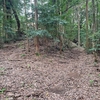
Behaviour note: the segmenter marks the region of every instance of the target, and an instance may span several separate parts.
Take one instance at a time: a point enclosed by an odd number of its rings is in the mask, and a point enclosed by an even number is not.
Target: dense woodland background
[[[41,41],[44,41],[44,45],[48,45],[48,40],[52,40],[54,42],[58,43],[60,51],[60,53],[62,52],[65,46],[71,47],[70,46],[70,41],[76,42],[75,43],[79,46],[81,46],[85,48],[86,52],[96,52],[100,50],[100,4],[100,0],[16,0],[0,0],[0,47],[3,47],[4,42],[5,43],[10,43],[11,41],[15,42],[22,39],[27,39],[27,50],[29,51],[30,46],[29,45],[29,40],[34,38],[34,44],[36,47],[36,53],[40,52],[39,51],[39,46]]]
[[[100,0],[0,0],[0,100],[100,100]]]

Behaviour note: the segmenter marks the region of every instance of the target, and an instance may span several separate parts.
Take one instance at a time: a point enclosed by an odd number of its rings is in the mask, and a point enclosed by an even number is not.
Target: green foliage
[[[40,56],[40,54],[38,53],[36,53],[36,56]]]
[[[4,93],[6,89],[4,88],[3,88],[0,90],[0,94],[3,94]]]
[[[54,39],[55,41],[59,41],[59,36],[63,35],[64,36],[64,40],[69,40],[73,41],[74,39],[78,40],[78,25],[77,12],[79,5],[80,7],[80,13],[79,11],[80,19],[80,26],[81,32],[80,30],[81,40],[81,44],[84,45],[86,41],[86,1],[80,0],[37,0],[38,6],[37,5],[38,13],[38,29],[36,32],[34,28],[35,26],[35,22],[34,17],[35,19],[34,9],[35,11],[34,3],[29,0],[11,0],[12,5],[13,5],[13,9],[11,7],[12,7],[8,1],[9,0],[6,0],[6,4],[8,8],[9,8],[7,12],[5,10],[3,0],[0,0],[0,40],[0,44],[1,46],[1,41],[4,42],[15,41],[20,39],[17,38],[22,37],[18,34],[22,33],[18,31],[18,25],[17,21],[19,19],[21,26],[20,30],[25,33],[26,37],[31,38],[35,37],[36,36],[43,37],[41,38],[48,37]],[[92,1],[89,0],[88,9],[89,20],[88,21],[88,27],[90,36],[89,39],[91,43],[94,43],[94,46],[91,48],[90,49],[91,52],[100,50],[100,33],[99,31],[92,35],[91,35],[93,20],[92,14],[93,16],[92,5]],[[100,2],[97,0],[95,2],[96,5],[97,5],[98,2],[98,6],[97,6],[95,6],[96,10],[96,17],[98,24],[97,22],[98,31],[100,26],[99,24],[100,14],[99,15],[100,9]],[[16,18],[14,17],[16,16],[18,17],[16,21]],[[14,9],[16,11],[14,12],[13,10]],[[98,14],[97,12],[98,9]],[[14,14],[16,13],[17,15]]]
[[[89,83],[90,81],[90,86],[92,86],[94,82],[94,80],[90,80]]]
[[[28,29],[26,32],[26,34],[28,38],[32,38],[37,36],[42,37],[49,37],[50,38],[51,37],[50,33],[46,30],[40,30]]]
[[[26,55],[25,54],[21,54],[21,57],[25,57]]]
[[[90,36],[91,42],[92,42],[94,46],[89,50],[92,52],[96,52],[100,50],[100,31],[99,31],[95,33]]]

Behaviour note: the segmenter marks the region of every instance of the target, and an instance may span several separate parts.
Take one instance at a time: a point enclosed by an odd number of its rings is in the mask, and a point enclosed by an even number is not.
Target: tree
[[[95,10],[95,2],[96,1],[92,0],[92,5],[93,9],[92,7],[93,13],[93,31],[92,29],[94,35],[96,32],[96,23]],[[95,62],[97,62],[97,52],[96,54],[97,50],[94,50],[93,53],[95,58]],[[96,45],[94,41],[92,41],[93,48],[95,48],[95,44]],[[92,38],[95,39],[95,37]],[[96,49],[97,49],[97,48],[96,47]]]
[[[16,11],[14,8],[13,4],[11,0],[9,0],[11,8],[12,8],[13,12],[14,15],[17,23],[17,30],[19,35],[21,36],[20,23],[20,21]]]
[[[13,38],[17,40],[19,38],[16,36],[21,36],[22,32],[20,31],[22,30],[26,33],[25,36],[27,36],[27,40],[31,39],[29,38],[34,38],[34,44],[36,48],[36,53],[39,53],[39,42],[42,38],[43,42],[48,36],[51,40],[52,38],[52,41],[57,43],[56,48],[57,46],[61,53],[63,49],[67,44],[69,47],[69,41],[72,41],[81,46],[85,47],[86,51],[90,51],[90,47],[91,48],[97,47],[96,43],[92,41],[94,41],[95,38],[95,40],[98,44],[100,43],[99,32],[100,24],[99,26],[100,13],[99,15],[100,8],[99,4],[100,4],[98,0],[85,0],[87,1],[79,0],[34,0],[34,3],[30,2],[30,0],[0,0],[0,9],[1,7],[0,16],[0,20],[2,19],[1,23],[0,24],[1,28],[1,32],[0,36],[3,40],[4,39],[11,41],[10,37],[11,38]],[[94,35],[93,37],[91,33],[91,31]],[[92,14],[93,12],[93,16],[91,16]],[[92,45],[93,42],[93,46]]]
[[[35,30],[38,30],[38,13],[37,4],[37,0],[34,0],[35,10]],[[37,35],[34,39],[34,43],[36,48],[36,53],[39,53],[39,37]]]
[[[27,0],[23,0],[24,1],[24,11],[25,11],[25,30],[26,30],[26,32],[27,32],[28,29],[28,18],[27,18]],[[27,48],[26,48],[28,52],[30,52],[30,45],[29,45],[29,39],[27,35]],[[24,48],[25,48],[25,45],[24,45]],[[26,33],[27,34],[27,33]]]
[[[95,15],[95,2],[96,1],[92,0],[92,4],[93,8],[92,7],[93,13],[93,35],[96,31],[96,22],[95,18],[96,20]]]
[[[0,0],[0,5],[2,10],[3,8],[3,33],[4,41],[7,42],[13,39],[15,39],[15,34],[17,34],[17,36],[21,36],[22,34],[20,27],[21,28],[19,17],[16,10],[17,10],[17,7],[16,7],[15,6],[15,2],[16,4],[16,6],[17,6],[20,7],[18,6],[20,2],[19,0],[19,2],[14,0]],[[16,25],[14,25],[15,23],[14,19],[15,21],[16,19],[17,27],[17,29],[15,29],[15,27]],[[15,17],[15,19],[13,18]],[[14,17],[13,16],[14,14]],[[15,31],[16,30],[18,31]]]
[[[86,47],[86,52],[88,52],[89,47],[88,34],[88,0],[86,0],[86,44],[85,49]]]
[[[80,4],[77,9],[78,13],[77,15],[78,21],[78,45],[79,47],[81,43],[80,42]]]

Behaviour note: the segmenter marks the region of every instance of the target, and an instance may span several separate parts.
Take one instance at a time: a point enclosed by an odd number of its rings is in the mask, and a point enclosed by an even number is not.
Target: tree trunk
[[[16,20],[17,24],[17,30],[20,36],[21,36],[20,32],[21,34],[20,27],[20,21],[16,11],[14,8],[12,3],[11,0],[9,0],[11,6]]]
[[[60,55],[62,53],[64,42],[64,36],[63,38],[64,30],[63,25],[59,25],[59,29],[60,35],[59,39],[60,41]],[[62,14],[62,8],[60,7],[60,17]],[[60,5],[62,4],[62,0],[60,0]]]
[[[79,12],[80,13],[79,9],[80,9],[78,5],[78,11],[77,9],[78,13],[77,16],[78,20],[78,46],[80,46],[80,16]]]
[[[86,45],[85,43],[86,52],[88,52],[89,46],[88,33],[88,0],[86,0]]]
[[[95,1],[93,0],[92,1],[93,10],[92,8],[93,12],[93,35],[96,31],[96,22],[95,9]],[[94,56],[94,61],[97,62],[97,52],[95,51],[93,52]],[[93,49],[95,47],[95,43],[93,41],[92,43]]]
[[[35,10],[35,30],[38,30],[38,13],[37,4],[37,0],[34,0]],[[36,48],[36,53],[39,53],[39,37],[37,35],[34,39],[34,43]]]
[[[95,13],[95,2],[96,1],[92,0],[93,10],[92,8],[93,12],[93,32],[94,34],[96,30],[96,26]]]
[[[7,38],[7,35],[5,30],[7,30],[5,28],[7,19],[6,8],[6,1],[4,0],[3,3],[3,13],[4,11],[3,20],[3,33],[6,41]]]
[[[96,14],[97,18],[96,19],[96,31],[98,31],[99,25],[99,18],[98,20],[99,16],[99,7],[98,0],[96,0],[96,5],[97,9]]]
[[[25,16],[25,24],[26,28],[25,26],[27,32],[28,27],[27,26],[28,22],[27,17],[27,13],[26,4],[27,6],[26,0],[24,0],[24,4]],[[30,48],[29,39],[27,35],[27,46],[25,46],[25,42],[24,45],[24,49],[26,47],[28,53],[29,51],[30,53]]]

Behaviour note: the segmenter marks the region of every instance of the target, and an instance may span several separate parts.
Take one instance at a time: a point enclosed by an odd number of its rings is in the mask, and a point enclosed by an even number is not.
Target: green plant
[[[38,53],[34,53],[37,55],[35,56],[40,56],[40,54]]]
[[[4,75],[4,70],[5,70],[2,66],[0,69],[0,75]]]
[[[89,51],[94,52],[96,52],[100,50],[100,31],[99,31],[95,33],[90,36],[90,40],[91,40],[93,46],[89,49]]]
[[[89,82],[91,87],[92,86],[94,82],[94,80],[90,80]]]
[[[0,71],[4,71],[4,68],[2,67],[1,66]]]
[[[0,90],[0,94],[3,94],[4,93],[6,89],[4,88],[3,88]]]
[[[21,54],[21,57],[25,57],[26,55],[25,54]]]

